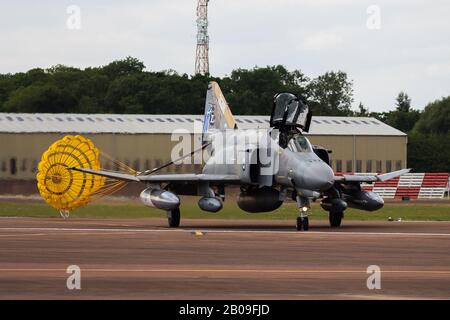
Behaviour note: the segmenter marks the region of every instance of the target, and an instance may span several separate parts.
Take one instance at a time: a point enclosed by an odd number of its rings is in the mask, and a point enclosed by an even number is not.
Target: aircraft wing
[[[411,169],[403,169],[396,171],[387,173],[379,175],[367,175],[369,176],[361,175],[351,175],[335,176],[334,178],[336,182],[343,182],[341,183],[350,182],[375,182],[379,181],[383,182],[400,176],[411,171]]]
[[[214,182],[237,183],[240,181],[239,177],[234,175],[212,174],[172,174],[150,175],[135,175],[116,172],[100,170],[96,170],[72,167],[71,170],[82,172],[118,180],[130,182],[152,182],[156,183],[163,182],[177,182],[179,183],[184,182],[191,183],[205,181],[210,182]]]

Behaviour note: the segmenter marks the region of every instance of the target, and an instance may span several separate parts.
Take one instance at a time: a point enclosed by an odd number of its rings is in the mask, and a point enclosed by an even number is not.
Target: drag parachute
[[[38,190],[43,199],[51,206],[60,211],[62,216],[67,217],[70,211],[87,204],[98,197],[110,194],[122,188],[127,182],[112,180],[87,173],[71,170],[72,167],[85,169],[100,170],[102,168],[100,159],[105,158],[115,163],[116,168],[135,173],[132,169],[117,161],[113,160],[108,156],[95,147],[91,140],[79,135],[76,136],[68,135],[52,144],[43,154],[40,162],[38,166],[37,181]]]

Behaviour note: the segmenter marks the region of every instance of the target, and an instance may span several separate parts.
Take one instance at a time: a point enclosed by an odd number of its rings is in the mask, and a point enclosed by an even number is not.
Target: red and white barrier
[[[408,197],[412,199],[431,199],[444,198],[446,192],[449,192],[449,183],[450,173],[409,173],[385,182],[376,182],[373,184],[362,184],[363,190],[377,192],[382,198],[397,198]],[[374,173],[355,173],[359,175],[374,175]]]

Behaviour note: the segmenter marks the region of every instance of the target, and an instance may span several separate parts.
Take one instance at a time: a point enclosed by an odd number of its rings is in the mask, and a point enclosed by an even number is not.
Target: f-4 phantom
[[[139,196],[144,205],[157,208],[167,212],[169,227],[175,228],[180,226],[180,195],[190,195],[199,196],[198,207],[204,211],[217,212],[223,208],[226,186],[240,186],[240,193],[237,199],[238,206],[248,213],[269,212],[276,210],[288,199],[295,201],[298,207],[297,230],[309,230],[310,201],[319,199],[321,207],[328,212],[331,227],[340,227],[345,210],[349,207],[367,211],[373,211],[382,208],[384,204],[383,199],[375,193],[362,190],[361,183],[371,183],[392,179],[410,171],[405,169],[389,173],[369,176],[357,175],[335,175],[330,165],[328,149],[318,146],[313,146],[304,134],[310,129],[312,113],[307,104],[292,93],[280,93],[274,96],[269,129],[240,130],[224,97],[217,83],[211,82],[208,88],[204,113],[201,148],[192,152],[187,157],[197,152],[207,152],[210,157],[203,164],[201,173],[177,174],[158,174],[159,168],[133,174],[97,169],[83,168],[75,165],[68,167],[69,171],[109,178],[121,181],[141,183],[147,186]],[[177,163],[174,161],[162,167]]]

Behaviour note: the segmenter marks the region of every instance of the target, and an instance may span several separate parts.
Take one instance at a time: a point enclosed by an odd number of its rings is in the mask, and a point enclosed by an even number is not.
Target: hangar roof
[[[201,133],[203,115],[177,115],[107,114],[34,114],[12,113],[0,113],[0,132],[5,133],[111,133],[137,134],[170,133],[177,129],[184,129],[194,132]],[[363,135],[386,136],[406,136],[406,134],[374,118],[362,117],[341,117],[313,116],[309,135]],[[269,116],[235,116],[238,127],[244,129],[269,127]]]

